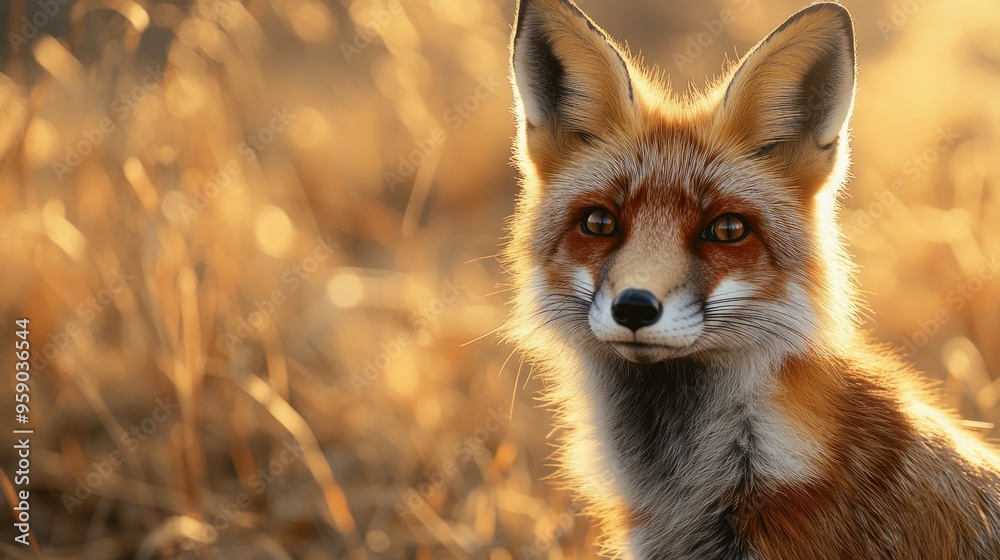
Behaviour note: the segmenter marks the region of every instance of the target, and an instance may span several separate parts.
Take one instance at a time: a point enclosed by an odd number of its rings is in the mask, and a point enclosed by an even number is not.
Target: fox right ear
[[[587,141],[604,136],[635,114],[635,99],[626,59],[605,33],[570,0],[519,0],[517,4],[515,29],[512,41],[512,66],[520,134],[526,135],[528,154],[537,162],[546,150],[564,150],[577,141]]]
[[[746,151],[781,162],[808,196],[826,180],[846,142],[846,131],[852,108],[855,88],[855,58],[853,24],[850,16],[843,6],[829,1],[812,5],[793,15],[746,55],[734,73],[724,95],[719,115],[729,137],[738,139]]]

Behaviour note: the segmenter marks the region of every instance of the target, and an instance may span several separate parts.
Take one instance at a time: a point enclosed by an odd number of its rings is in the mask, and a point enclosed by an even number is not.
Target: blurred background
[[[549,413],[533,400],[540,387],[518,354],[492,334],[505,317],[505,275],[495,259],[517,187],[508,152],[514,128],[506,73],[513,0],[212,0],[163,2],[122,0],[35,0],[4,3],[0,24],[6,32],[0,51],[0,347],[3,490],[8,505],[0,515],[0,556],[12,558],[593,558],[594,528],[552,474]],[[909,357],[943,388],[949,403],[974,421],[1000,421],[1000,89],[1000,4],[990,0],[852,0],[861,66],[853,130],[854,166],[842,216],[870,310],[867,320],[875,336]],[[614,36],[670,75],[676,90],[700,86],[805,3],[791,0],[635,1],[586,0],[582,7]],[[30,473],[32,545],[15,544],[13,428],[33,428]],[[13,420],[15,319],[30,319],[31,364],[30,421],[22,426]]]

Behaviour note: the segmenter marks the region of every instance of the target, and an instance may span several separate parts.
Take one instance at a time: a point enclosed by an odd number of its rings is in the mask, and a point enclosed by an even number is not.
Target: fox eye
[[[749,232],[749,228],[745,221],[741,216],[734,214],[723,214],[713,220],[704,233],[704,238],[714,241],[726,243],[739,241],[747,236]]]
[[[582,231],[589,235],[610,237],[617,233],[617,221],[613,214],[609,211],[603,208],[597,208],[589,211],[584,218],[581,224]]]

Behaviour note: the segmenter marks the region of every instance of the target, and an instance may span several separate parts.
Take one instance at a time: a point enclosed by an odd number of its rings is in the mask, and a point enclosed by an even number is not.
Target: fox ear
[[[853,24],[847,9],[835,3],[817,3],[793,15],[762,41],[741,60],[726,89],[721,108],[721,118],[729,138],[737,137],[746,151],[759,156],[780,157],[802,181],[825,180],[831,171],[852,110],[855,86],[855,57]]]
[[[564,148],[575,140],[587,140],[605,135],[634,113],[635,99],[628,66],[623,55],[604,32],[570,0],[519,0],[516,9],[516,21],[512,44],[512,66],[517,104],[516,112],[527,138],[529,153],[533,144],[544,144],[551,148]]]

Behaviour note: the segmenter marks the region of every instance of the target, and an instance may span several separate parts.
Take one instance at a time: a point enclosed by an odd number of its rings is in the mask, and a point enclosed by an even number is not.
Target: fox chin
[[[860,326],[853,270],[836,217],[849,163],[849,127],[857,85],[853,19],[842,5],[821,1],[793,14],[701,92],[676,94],[569,0],[519,0],[511,45],[511,70],[517,128],[513,157],[522,180],[504,256],[515,294],[505,335],[521,348],[545,381],[545,396],[557,413],[562,471],[603,529],[602,550],[610,557],[682,559],[1000,558],[1000,461],[994,449],[964,427],[905,363],[869,339]]]

